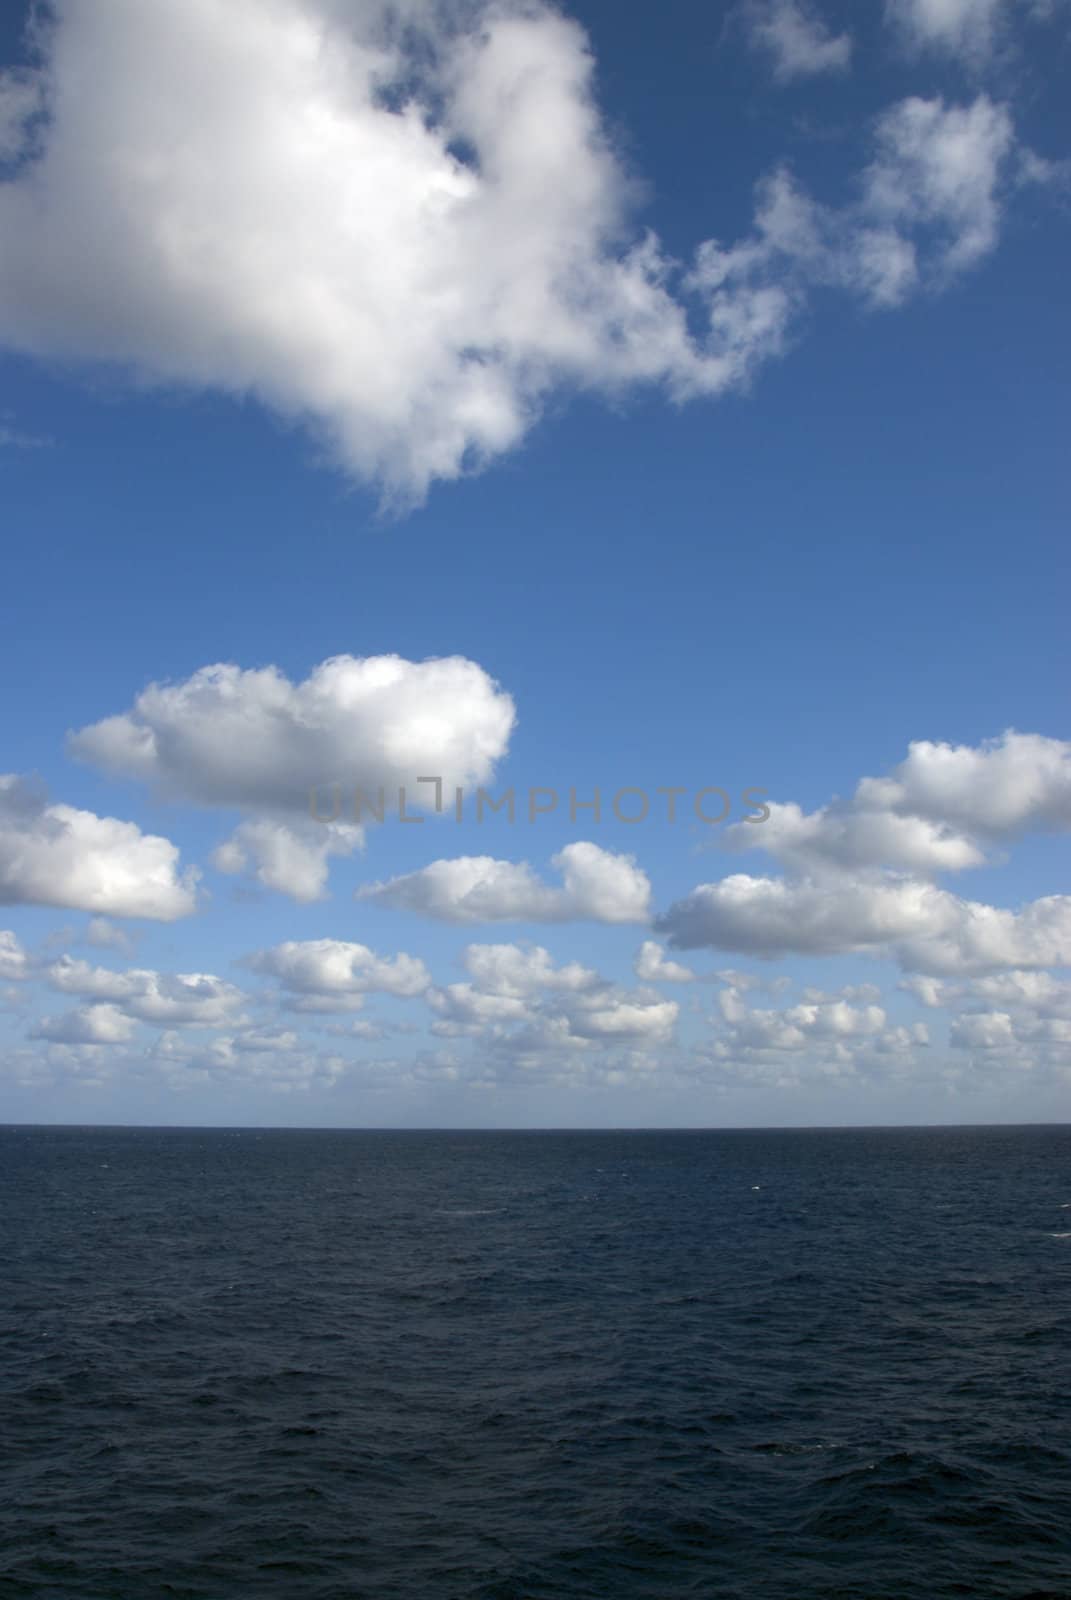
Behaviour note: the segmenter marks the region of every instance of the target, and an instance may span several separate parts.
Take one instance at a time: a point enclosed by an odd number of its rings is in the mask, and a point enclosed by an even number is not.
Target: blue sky
[[[127,3],[93,13],[59,4],[35,37],[9,18],[1,82],[0,489],[5,504],[5,787],[0,793],[0,1114],[13,1120],[410,1125],[706,1125],[1065,1119],[1071,1071],[1071,900],[1065,895],[1071,778],[1066,709],[1067,62],[1071,13],[1002,0],[900,0],[885,7],[745,5],[400,8],[287,0],[252,8],[208,1],[166,20]],[[408,782],[443,769],[467,788],[466,816],[331,835],[302,809],[311,781]],[[555,787],[560,806],[534,823],[470,817],[478,783],[494,791]],[[692,797],[712,785],[734,798],[725,826],[697,822]],[[609,814],[621,787],[649,793],[651,816],[631,827]],[[742,825],[746,787],[765,789],[772,817]],[[605,816],[567,812],[600,788]],[[656,790],[684,789],[675,825]]]

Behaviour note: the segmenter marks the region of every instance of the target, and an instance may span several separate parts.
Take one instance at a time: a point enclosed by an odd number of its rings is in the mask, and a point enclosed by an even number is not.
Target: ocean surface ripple
[[[940,1600],[951,1597],[1071,1598],[1071,1128],[531,1134],[17,1128],[0,1129],[4,1296],[0,1317],[0,1595],[5,1600],[284,1600]]]

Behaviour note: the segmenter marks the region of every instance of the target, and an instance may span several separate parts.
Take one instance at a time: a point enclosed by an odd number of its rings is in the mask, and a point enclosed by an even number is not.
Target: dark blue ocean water
[[[673,1596],[771,1600],[1071,1596],[1071,1128],[693,1133],[510,1134],[18,1129],[0,1130],[3,1302],[0,1336],[0,1596],[43,1600],[268,1597],[290,1600],[672,1600]]]

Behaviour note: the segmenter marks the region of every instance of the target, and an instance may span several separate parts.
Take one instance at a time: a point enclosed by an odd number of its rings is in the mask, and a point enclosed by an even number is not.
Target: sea
[[[1071,1595],[1071,1127],[771,1131],[435,1132],[16,1127],[0,1128],[0,1596],[8,1600],[776,1600],[1068,1600]]]

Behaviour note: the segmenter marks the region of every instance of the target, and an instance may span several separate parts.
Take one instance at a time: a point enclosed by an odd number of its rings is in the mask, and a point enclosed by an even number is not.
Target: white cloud
[[[997,243],[1005,195],[1014,180],[1015,136],[1008,110],[981,94],[969,106],[947,106],[943,100],[911,97],[890,108],[876,121],[874,158],[863,173],[856,202],[837,210],[811,200],[785,169],[760,183],[753,236],[727,250],[712,242],[701,246],[692,280],[696,288],[715,294],[728,315],[751,317],[748,341],[768,354],[777,353],[813,287],[827,285],[848,290],[878,308],[896,306],[918,289],[942,289],[958,274],[977,264]]]
[[[325,898],[330,858],[349,856],[362,842],[363,830],[354,826],[309,823],[298,826],[262,819],[243,822],[211,856],[212,863],[221,873],[238,874],[250,870],[257,881],[267,888],[283,893],[300,903],[308,903]]]
[[[885,779],[862,779],[857,792],[857,804],[940,821],[996,840],[1032,830],[1071,830],[1071,742],[1008,730],[1000,737],[975,747],[925,741],[911,742],[907,758]]]
[[[109,772],[141,779],[165,797],[252,813],[215,852],[212,864],[225,873],[251,872],[258,882],[304,903],[324,897],[331,858],[349,856],[364,838],[356,820],[360,788],[362,816],[396,814],[403,787],[407,814],[435,804],[436,788],[421,778],[440,778],[446,804],[453,790],[486,783],[507,749],[514,720],[513,700],[475,663],[458,657],[414,663],[395,656],[356,658],[345,654],[323,662],[297,684],[273,667],[245,671],[234,665],[206,666],[181,683],[148,686],[129,709],[68,736],[72,754]]]
[[[723,392],[781,349],[789,320],[814,282],[834,282],[881,305],[974,262],[995,240],[1002,166],[1013,137],[1006,114],[984,100],[962,110],[910,100],[878,124],[879,155],[859,206],[837,215],[794,196],[806,237],[772,228],[768,192],[755,239],[726,252],[709,240],[685,275],[649,233],[637,241],[631,218],[637,191],[615,153],[592,94],[593,64],[583,30],[542,0],[488,0],[398,9],[380,0],[352,7],[325,0],[195,0],[173,7],[126,0],[88,7],[61,0],[41,76],[20,79],[9,127],[21,122],[29,96],[46,93],[51,114],[40,146],[0,188],[0,340],[35,355],[117,363],[140,379],[253,396],[287,419],[313,426],[345,468],[401,502],[420,500],[430,483],[477,468],[520,442],[554,387],[569,385],[615,393],[637,384],[660,384],[675,401]],[[821,34],[800,4],[777,0],[763,13],[783,70],[837,66],[847,43]]]
[[[463,857],[439,860],[415,872],[359,888],[357,896],[380,904],[459,924],[500,921],[556,922],[586,919],[614,923],[647,921],[650,911],[650,882],[632,857],[607,851],[590,842],[578,841],[564,847],[551,861],[564,878],[562,888],[545,885],[527,863],[515,863],[488,857]]]
[[[426,999],[436,1018],[431,1031],[439,1037],[478,1037],[498,1041],[510,1063],[526,1062],[526,1070],[543,1069],[559,1052],[586,1051],[604,1045],[665,1043],[671,1039],[680,1008],[649,989],[623,990],[577,962],[557,967],[545,948],[510,945],[470,945],[463,960],[472,980],[430,990]]]
[[[956,1048],[989,1050],[1007,1047],[1015,1043],[1011,1017],[1007,1013],[990,1012],[966,1015],[956,1019],[950,1033],[950,1044]]]
[[[490,994],[525,997],[539,990],[577,992],[592,989],[603,982],[595,971],[575,962],[556,967],[549,951],[539,946],[519,946],[515,944],[474,944],[467,947],[463,958],[466,969],[481,990]]]
[[[322,662],[304,681],[293,683],[276,667],[248,670],[224,663],[203,668],[182,683],[148,686],[128,712],[105,719],[69,736],[72,754],[110,772],[140,778],[170,798],[310,820],[310,790],[318,787],[317,814],[329,820],[337,806],[330,786],[342,785],[337,822],[347,823],[358,784],[373,805],[379,787],[409,786],[407,807],[434,800],[433,789],[415,787],[419,777],[440,776],[447,788],[485,783],[506,750],[514,720],[513,700],[475,663],[458,657],[411,662],[394,655],[364,658],[341,655]]]
[[[667,982],[682,983],[693,982],[697,976],[690,968],[667,958],[663,949],[656,941],[647,940],[642,944],[634,961],[634,970],[637,977],[643,983]]]
[[[732,826],[727,835],[729,845],[739,849],[758,847],[799,870],[837,869],[849,871],[883,866],[923,873],[960,870],[981,864],[985,858],[981,848],[943,823],[878,807],[869,808],[856,802],[845,805],[834,804],[809,814],[793,803],[768,803],[769,817],[759,828],[748,824]]]
[[[384,959],[364,945],[329,939],[303,942],[290,941],[249,956],[246,963],[253,971],[272,977],[297,1000],[297,1009],[326,1012],[356,1008],[366,993],[377,992],[406,997],[424,993],[431,981],[423,961],[404,953]]]
[[[920,928],[901,940],[896,954],[906,968],[939,975],[982,974],[1008,968],[1039,968],[1071,965],[1071,896],[1047,896],[1014,911],[948,896],[943,927]]]
[[[85,961],[65,956],[47,968],[45,975],[52,989],[117,1007],[129,1018],[161,1026],[219,1027],[234,1024],[247,997],[238,988],[211,974],[165,974],[147,969],[115,970],[92,966]]]
[[[700,885],[656,920],[656,927],[668,936],[671,947],[683,949],[710,947],[761,955],[844,953],[888,946],[921,931],[941,933],[949,926],[955,897],[929,884],[911,881],[789,880],[735,874],[715,883]]]
[[[655,921],[674,948],[719,948],[768,957],[790,954],[815,955],[861,952],[889,955],[909,970],[936,975],[982,973],[1003,968],[1071,965],[1071,895],[1042,898],[1015,911],[969,901],[931,884],[906,878],[862,879],[775,879],[738,874],[698,887]]]
[[[780,81],[823,73],[844,71],[851,62],[852,40],[847,33],[834,35],[821,18],[804,0],[750,0],[742,13],[752,41],[771,55],[775,77]]]
[[[1049,8],[1044,0],[886,0],[886,16],[909,45],[918,50],[941,51],[958,57],[970,66],[979,66],[990,56],[1008,25],[1013,10],[1026,15],[1041,15]]]
[[[921,741],[911,742],[907,758],[887,777],[861,779],[850,801],[837,801],[810,814],[793,803],[769,803],[769,818],[759,826],[738,823],[727,832],[727,844],[738,850],[761,848],[797,872],[816,875],[836,870],[855,873],[888,868],[924,876],[970,868],[986,861],[986,847],[1026,832],[1071,829],[1071,742],[1012,731],[974,747]]]
[[[30,1037],[59,1043],[101,1045],[126,1043],[135,1029],[137,1023],[116,1005],[102,1003],[87,1006],[56,1017],[45,1017],[32,1031]]]
[[[635,1041],[649,1044],[666,1043],[672,1038],[679,1011],[677,1002],[667,1001],[652,993],[626,991],[609,994],[603,1002],[576,1008],[568,1019],[571,1033],[574,1037],[599,1041]]]
[[[14,932],[7,930],[0,930],[0,980],[7,981],[19,980],[28,976],[29,966],[27,956]]]
[[[34,904],[95,912],[115,916],[171,921],[194,912],[196,902],[194,869],[178,874],[179,851],[168,839],[142,833],[136,825],[48,801],[44,794],[14,775],[0,776],[0,904]]]

